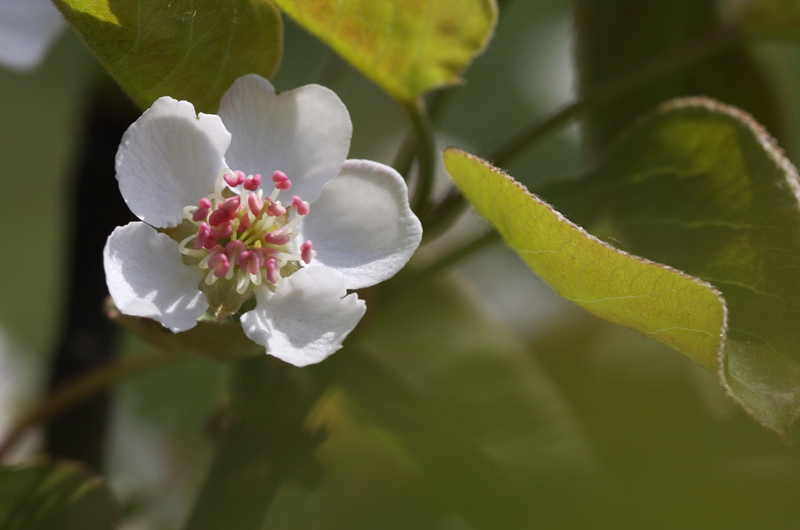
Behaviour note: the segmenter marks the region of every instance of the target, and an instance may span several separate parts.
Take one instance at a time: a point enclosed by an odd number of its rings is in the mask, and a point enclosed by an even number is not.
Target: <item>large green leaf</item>
[[[54,0],[58,7],[129,95],[144,109],[158,98],[166,95],[193,102],[198,111],[215,112],[222,95],[237,77],[253,72],[268,78],[277,70],[282,52],[282,23],[279,13],[270,0],[174,0],[167,2],[159,0]]]
[[[117,503],[107,486],[101,480],[75,465],[60,464],[52,466],[42,465],[20,468],[0,467],[0,527],[4,530],[110,530],[116,527],[119,515]]]
[[[505,240],[536,273],[562,296],[606,320],[635,329],[678,350],[706,367],[715,368],[721,341],[725,335],[726,318],[724,300],[711,285],[669,267],[622,252],[590,235],[564,217],[507,175],[485,162],[462,151],[452,148],[445,151],[444,158],[447,169],[469,202],[488,220],[492,223]]]
[[[623,75],[641,69],[667,54],[689,47],[700,51],[721,34],[722,28],[717,0],[663,0],[643,2],[639,0],[575,0],[575,26],[577,37],[577,63],[580,81],[579,86],[581,95],[586,97]],[[780,138],[781,115],[761,68],[753,59],[743,43],[729,45],[715,55],[658,78],[614,101],[593,109],[584,116],[583,132],[591,153],[597,157],[602,156],[612,143],[614,138],[637,117],[669,99],[704,94],[740,107],[753,114]]]
[[[458,82],[460,73],[486,45],[492,34],[497,16],[497,0],[277,0],[277,4],[302,26],[336,51],[395,98],[404,101],[411,100],[434,88]]]
[[[800,311],[800,204],[797,197],[800,190],[796,171],[764,129],[746,113],[710,100],[692,98],[671,102],[624,137],[607,160],[590,178],[574,184],[543,191],[546,196],[584,226],[593,226],[637,254],[678,268],[715,285],[724,295],[729,311],[729,327],[720,369],[721,378],[729,393],[752,415],[768,427],[787,437],[800,409],[800,334],[798,330]]]

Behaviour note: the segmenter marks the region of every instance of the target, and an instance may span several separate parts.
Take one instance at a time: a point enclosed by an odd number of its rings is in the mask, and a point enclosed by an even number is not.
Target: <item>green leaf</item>
[[[715,368],[721,339],[725,337],[725,308],[723,299],[712,286],[669,267],[622,252],[586,233],[501,171],[485,162],[462,151],[452,148],[445,151],[444,158],[447,169],[469,202],[495,227],[505,240],[536,273],[562,296],[602,318],[637,330],[672,347],[708,368]]]
[[[796,39],[800,38],[800,0],[752,0],[745,3],[728,1],[738,23],[742,25],[746,31],[756,36],[772,38],[781,38]]]
[[[412,100],[432,89],[459,82],[459,75],[486,46],[493,32],[497,17],[497,0],[276,0],[276,4],[308,31],[319,38],[395,98],[402,101]]]
[[[4,530],[108,530],[116,528],[119,515],[118,503],[101,479],[95,477],[76,465],[62,463],[57,465],[39,465],[20,468],[0,467],[0,527]]]
[[[143,108],[147,108],[159,97],[168,96],[192,102],[199,111],[216,112],[221,97],[235,79],[248,73],[256,73],[269,78],[277,69],[282,53],[282,19],[270,0],[174,0],[167,2],[160,0],[54,0],[57,6],[128,94]]]
[[[723,293],[729,309],[729,327],[720,368],[721,379],[728,392],[760,423],[788,438],[794,421],[800,412],[800,340],[797,330],[800,310],[800,205],[797,172],[764,129],[743,111],[703,98],[689,98],[668,103],[624,137],[605,163],[587,180],[544,193],[585,226],[593,225],[620,242],[631,252],[678,268],[715,285]]]
[[[700,49],[719,34],[723,27],[717,0],[679,0],[644,2],[640,0],[575,0],[576,54],[580,80],[580,94],[586,97],[623,75],[640,69],[677,49]],[[783,123],[781,110],[761,68],[754,60],[744,42],[729,46],[712,57],[661,77],[611,103],[592,110],[586,114],[582,124],[585,138],[592,155],[599,159],[613,143],[615,137],[640,115],[651,110],[664,101],[678,97],[704,94],[740,107],[753,114],[775,134],[780,135]]]

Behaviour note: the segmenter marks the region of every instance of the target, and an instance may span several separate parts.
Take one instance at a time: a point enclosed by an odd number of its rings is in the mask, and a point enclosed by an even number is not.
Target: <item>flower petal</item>
[[[126,131],[116,157],[117,177],[122,195],[132,212],[145,222],[158,227],[174,227],[183,220],[183,208],[188,205],[196,205],[199,200],[214,191],[214,185],[220,171],[225,167],[224,154],[230,143],[231,136],[217,115],[196,114],[193,105],[185,101],[178,101],[168,97],[161,97]]]
[[[304,366],[320,362],[342,347],[342,342],[363,316],[367,305],[354,294],[346,295],[344,280],[333,271],[322,267],[301,269],[291,276],[274,292],[264,288],[256,290],[256,309],[244,314],[241,319],[245,334],[253,341],[266,347],[267,353],[296,366]]]
[[[270,82],[253,73],[238,79],[226,93],[221,102],[219,115],[234,138],[225,157],[231,168],[241,170],[248,174],[261,173],[264,178],[264,187],[268,192],[272,190],[271,176],[275,170],[283,171],[293,182],[292,192],[310,202],[316,200],[325,184],[335,178],[348,154],[352,129],[350,118],[345,106],[333,91],[318,85],[309,85],[277,95]]]
[[[61,15],[49,0],[0,0],[0,63],[14,69],[22,71],[34,68],[41,62],[50,47],[66,25]]]
[[[310,213],[303,222],[301,237],[312,240],[317,255],[310,264],[333,268],[344,277],[347,289],[357,289],[373,285],[393,276],[406,264],[420,243],[422,235],[421,223],[409,207],[407,186],[400,175],[392,168],[375,162],[360,160],[349,160],[344,165],[339,176],[325,187],[318,201],[311,205]]]
[[[164,234],[159,233],[145,223],[135,222],[114,230],[108,239],[104,251],[104,265],[109,291],[118,309],[124,314],[155,319],[175,333],[187,330],[195,326],[197,319],[209,308],[205,295],[197,288],[202,278],[202,272],[198,267],[185,265],[182,261],[177,243]]]

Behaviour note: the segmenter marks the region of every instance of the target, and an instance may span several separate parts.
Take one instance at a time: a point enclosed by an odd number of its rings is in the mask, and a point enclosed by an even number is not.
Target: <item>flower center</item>
[[[299,234],[298,225],[309,212],[309,204],[296,195],[292,199],[291,205],[285,206],[278,199],[280,193],[290,190],[292,183],[285,173],[277,170],[273,175],[274,189],[267,198],[260,187],[263,178],[260,174],[246,175],[243,171],[224,169],[217,179],[214,193],[200,200],[197,205],[184,207],[184,216],[197,227],[197,232],[183,239],[178,246],[182,254],[200,259],[198,267],[209,271],[205,278],[205,284],[211,285],[221,278],[236,279],[236,291],[244,295],[250,284],[259,285],[263,282],[276,286],[282,281],[282,277],[301,267],[300,261],[308,265],[316,254],[309,239],[298,246],[293,241]],[[194,240],[193,248],[187,247]]]

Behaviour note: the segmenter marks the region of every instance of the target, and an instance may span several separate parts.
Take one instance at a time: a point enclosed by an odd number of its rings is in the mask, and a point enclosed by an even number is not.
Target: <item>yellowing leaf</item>
[[[398,100],[406,101],[411,100],[434,88],[458,82],[458,75],[486,45],[492,34],[497,16],[496,0],[276,0],[276,4],[305,28],[335,50],[362,72]]]
[[[199,111],[215,112],[222,95],[236,78],[248,73],[257,73],[268,78],[277,70],[282,52],[282,23],[279,13],[270,0],[88,0],[55,0],[56,4],[118,82],[141,107],[146,108],[159,97],[167,95],[192,102]]]
[[[637,330],[672,347],[708,368],[716,368],[718,350],[725,335],[726,317],[724,300],[711,285],[669,267],[625,253],[589,235],[504,173],[481,160],[457,149],[447,149],[444,154],[445,166],[467,199],[495,227],[505,240],[536,273],[562,296],[602,318]]]

